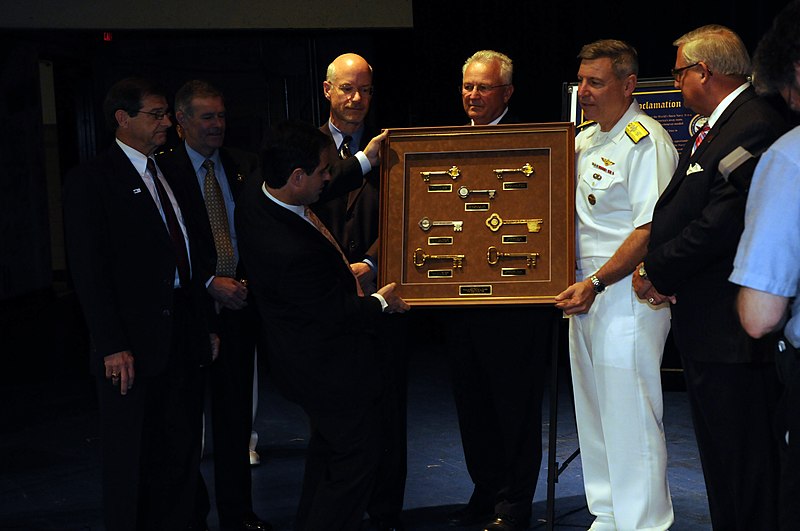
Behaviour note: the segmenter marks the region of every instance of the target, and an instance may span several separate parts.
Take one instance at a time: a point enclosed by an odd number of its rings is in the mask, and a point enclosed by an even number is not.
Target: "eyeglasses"
[[[682,76],[683,72],[691,68],[698,66],[702,64],[701,62],[697,62],[683,67],[671,69],[671,73],[673,78],[677,81]]]
[[[138,110],[137,113],[141,113],[150,115],[154,117],[158,121],[164,120],[164,117],[171,117],[172,113],[169,111],[150,111]]]
[[[465,83],[460,88],[463,94],[467,94],[473,92],[473,90],[477,90],[480,95],[485,95],[495,89],[498,88],[510,86],[510,84],[488,85],[483,84],[479,84]]]
[[[372,96],[374,91],[374,87],[370,85],[357,88],[355,86],[348,84],[344,84],[337,87],[343,94],[349,98],[354,96],[357,91],[362,97]]]

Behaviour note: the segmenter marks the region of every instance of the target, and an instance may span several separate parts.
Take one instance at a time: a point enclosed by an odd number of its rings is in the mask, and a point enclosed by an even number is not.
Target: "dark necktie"
[[[364,296],[364,293],[358,280],[351,268],[350,264],[338,243],[324,224],[311,209],[306,206],[305,209],[305,215],[308,220],[310,220],[317,229],[336,248],[345,264],[348,269],[353,275],[357,289],[358,296]]]
[[[223,196],[214,171],[214,162],[208,159],[201,165],[206,169],[204,184],[204,194],[208,216],[212,231],[217,255],[216,276],[234,277],[236,267],[229,226],[228,218]]]
[[[188,254],[184,237],[174,209],[167,193],[159,177],[154,161],[150,157],[147,160],[147,169],[154,181],[159,201],[163,210],[168,231],[175,254],[177,268],[181,287],[188,288],[190,279],[190,271]]]
[[[352,141],[352,136],[344,136],[341,144],[338,151],[340,159],[344,159],[348,158],[352,156],[350,149],[350,144]]]
[[[696,137],[693,146],[691,154],[693,154],[702,142],[710,130],[710,127],[707,123],[700,131]]]

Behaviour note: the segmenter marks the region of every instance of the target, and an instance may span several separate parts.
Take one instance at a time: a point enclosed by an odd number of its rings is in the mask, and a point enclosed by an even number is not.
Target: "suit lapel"
[[[223,147],[219,149],[220,157],[231,192],[235,202],[240,192],[245,180],[246,176],[242,173],[241,169],[234,159]]]
[[[162,242],[171,247],[171,242],[168,230],[157,205],[143,179],[121,148],[114,142],[109,153],[110,159],[114,169],[113,174],[119,176],[121,186],[132,199],[133,203],[140,213],[138,220],[144,229],[152,231]]]
[[[670,183],[662,194],[658,202],[660,203],[673,194],[680,186],[693,164],[699,164],[705,153],[710,148],[722,129],[741,105],[755,97],[755,92],[752,87],[748,87],[731,102],[717,120],[704,139],[692,155],[691,148],[698,133],[695,134],[686,145],[679,160],[676,170]]]

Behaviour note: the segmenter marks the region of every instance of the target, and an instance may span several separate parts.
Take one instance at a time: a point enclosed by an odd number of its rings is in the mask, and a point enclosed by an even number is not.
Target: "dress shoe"
[[[487,524],[484,531],[521,531],[528,529],[529,519],[524,521],[521,519],[515,518],[508,515],[496,514],[494,520]]]
[[[448,515],[447,522],[449,526],[467,526],[485,522],[491,519],[493,513],[493,509],[483,510],[473,505],[467,504],[466,506]]]
[[[272,531],[273,527],[269,523],[256,518],[249,518],[236,525],[230,526],[221,526],[222,531]]]
[[[370,531],[404,531],[405,528],[401,521],[397,518],[371,518],[369,527]]]

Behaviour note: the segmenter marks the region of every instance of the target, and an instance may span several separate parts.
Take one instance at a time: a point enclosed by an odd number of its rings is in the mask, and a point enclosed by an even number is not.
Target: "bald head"
[[[347,134],[351,134],[362,126],[369,107],[372,95],[372,68],[363,57],[353,53],[349,53],[338,56],[328,67],[326,78],[323,84],[324,95],[331,105],[330,120],[338,129]]]

